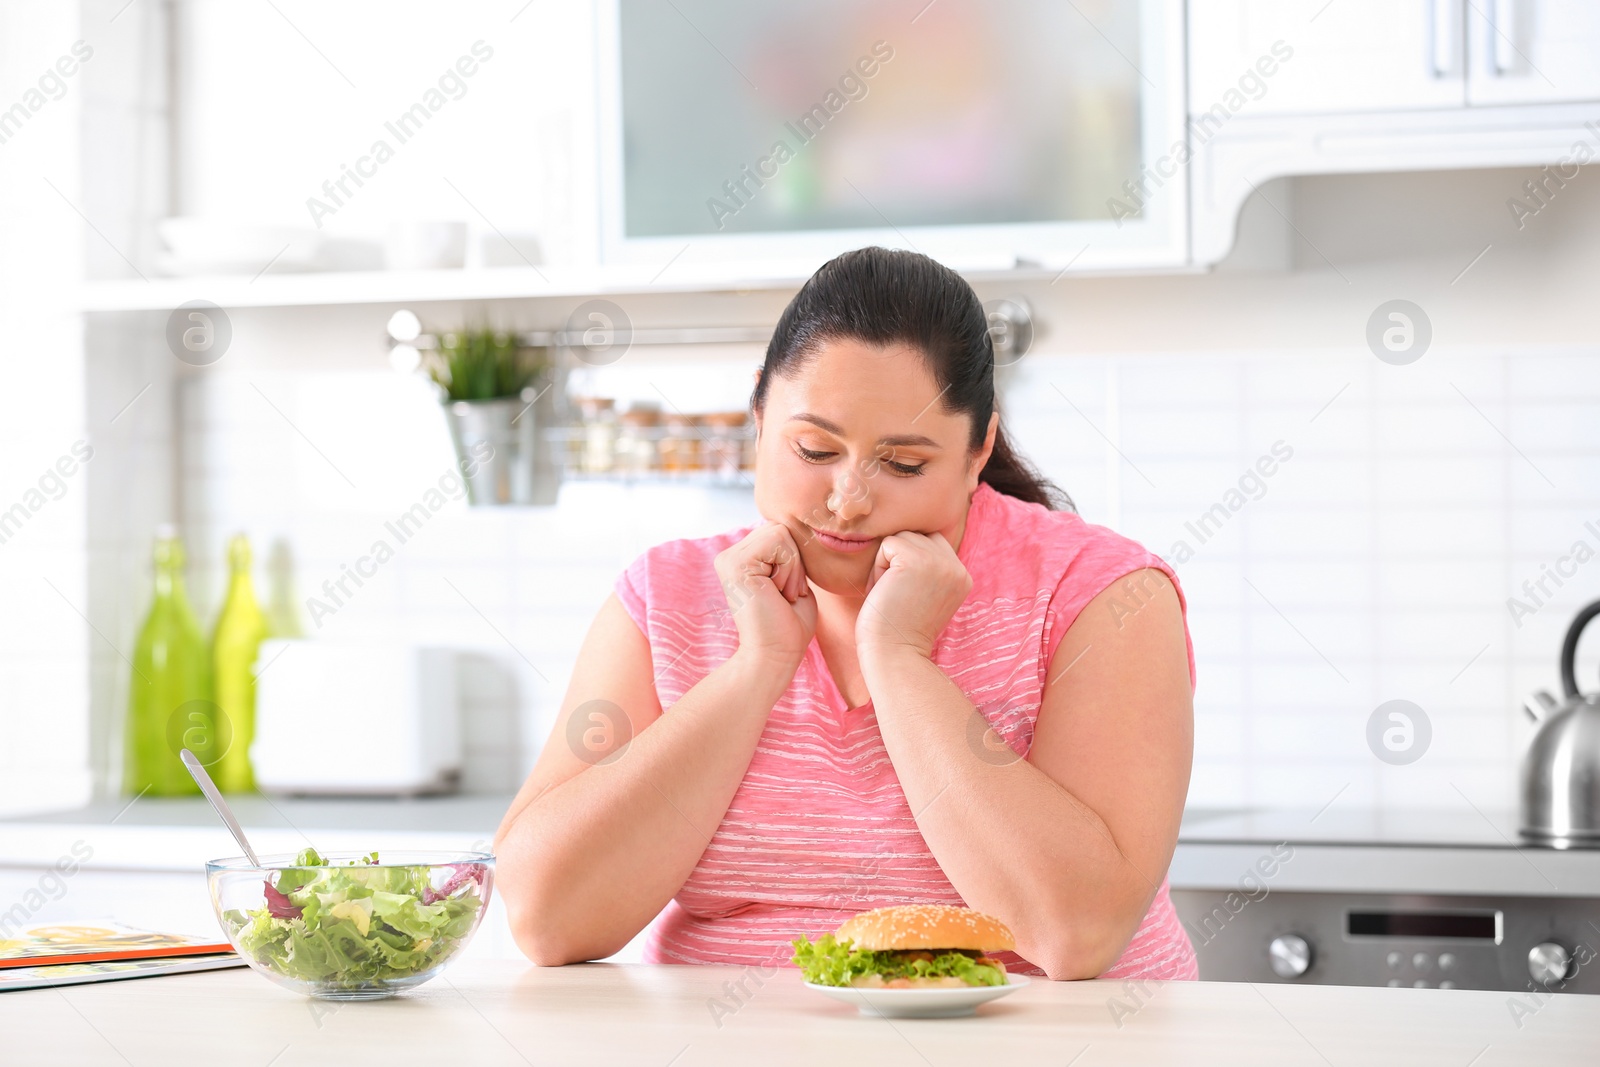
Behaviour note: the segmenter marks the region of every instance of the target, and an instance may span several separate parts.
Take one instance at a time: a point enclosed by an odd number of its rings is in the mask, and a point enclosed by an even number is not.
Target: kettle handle
[[[1578,642],[1583,631],[1589,622],[1600,614],[1600,601],[1596,601],[1581,609],[1571,624],[1566,635],[1561,653],[1560,666],[1561,678],[1565,697],[1570,700],[1580,696],[1576,680],[1575,669],[1575,658]]]

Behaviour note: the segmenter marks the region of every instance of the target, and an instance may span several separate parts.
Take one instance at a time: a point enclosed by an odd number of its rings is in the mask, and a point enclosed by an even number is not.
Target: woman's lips
[[[848,538],[830,534],[824,531],[812,528],[817,540],[826,546],[837,551],[846,552],[859,552],[871,547],[876,539],[872,538]]]

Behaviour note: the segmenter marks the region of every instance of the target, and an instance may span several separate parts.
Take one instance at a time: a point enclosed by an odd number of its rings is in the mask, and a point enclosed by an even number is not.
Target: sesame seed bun
[[[1008,928],[996,918],[970,909],[943,905],[904,905],[880,908],[852,917],[839,928],[835,936],[840,940],[851,939],[858,950],[891,951],[926,949],[960,949],[985,952],[1015,949],[1014,938]]]

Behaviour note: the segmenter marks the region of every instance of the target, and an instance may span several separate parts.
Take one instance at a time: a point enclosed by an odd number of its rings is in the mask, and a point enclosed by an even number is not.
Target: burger
[[[1016,948],[1010,929],[994,917],[966,908],[941,905],[904,905],[876,909],[851,917],[835,933],[823,935],[814,943],[804,936],[795,940],[793,962],[801,968],[807,983],[865,988],[903,988],[996,986],[1008,984],[1004,966],[988,953]]]

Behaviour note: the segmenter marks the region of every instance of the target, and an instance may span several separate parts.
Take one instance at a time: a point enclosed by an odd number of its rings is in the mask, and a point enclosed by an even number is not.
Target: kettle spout
[[[1532,721],[1536,723],[1543,721],[1547,715],[1559,709],[1559,704],[1548,692],[1540,690],[1532,694],[1523,701],[1523,709]]]

